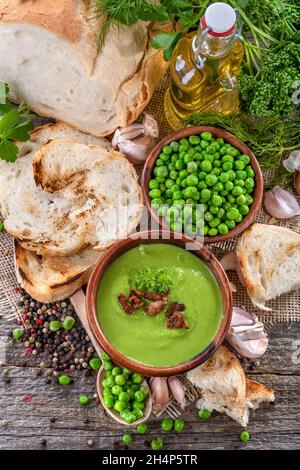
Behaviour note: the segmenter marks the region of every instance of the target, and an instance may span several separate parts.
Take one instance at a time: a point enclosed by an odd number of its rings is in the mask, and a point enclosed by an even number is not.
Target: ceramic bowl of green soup
[[[186,237],[160,232],[140,232],[114,245],[99,261],[95,267],[88,283],[86,299],[87,315],[90,327],[99,345],[116,363],[133,371],[149,376],[170,376],[186,372],[204,362],[224,341],[231,321],[232,305],[232,296],[228,279],[220,264],[210,251],[199,243]]]

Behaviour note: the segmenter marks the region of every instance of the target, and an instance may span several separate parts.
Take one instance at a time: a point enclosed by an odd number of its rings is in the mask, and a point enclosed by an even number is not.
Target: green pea
[[[239,213],[238,209],[234,208],[229,209],[226,213],[226,217],[230,220],[235,220],[239,217]]]
[[[170,155],[162,153],[159,155],[160,160],[161,160],[166,163],[167,162],[169,161],[170,157]]]
[[[108,408],[110,409],[113,408],[115,401],[115,400],[113,396],[114,395],[106,395],[108,396],[104,396],[103,401],[104,401],[104,405]]]
[[[218,212],[219,208],[216,206],[210,205],[209,210],[211,214],[216,215]]]
[[[226,219],[225,222],[225,223],[230,231],[231,230],[236,226],[236,224],[234,220],[233,220]]]
[[[227,234],[229,230],[226,224],[224,223],[220,223],[222,224],[219,224],[217,228],[219,233],[222,235],[223,235]]]
[[[209,235],[208,234],[209,227],[208,226],[204,226],[203,235],[205,236]]]
[[[227,198],[228,201],[232,204],[236,203],[235,202],[235,197],[231,194],[229,194]]]
[[[233,166],[231,162],[227,162],[223,163],[222,168],[224,172],[225,170],[225,172],[230,170],[234,167]]]
[[[232,191],[232,195],[236,197],[237,197],[243,194],[243,190],[242,187],[238,186],[234,186],[233,190]]]
[[[254,175],[254,171],[251,167],[247,167],[245,170],[248,177],[252,177],[253,179]]]
[[[245,205],[246,203],[246,199],[245,195],[241,195],[237,197],[236,200],[236,204],[240,206]]]
[[[201,161],[202,160],[202,156],[200,152],[195,152],[194,156],[194,160],[199,161]]]
[[[134,409],[138,409],[143,410],[145,406],[144,402],[142,401],[138,401],[134,400],[132,404],[132,408]]]
[[[235,185],[231,182],[233,181],[229,181],[225,183],[225,190],[229,191],[228,192],[232,190],[234,186]]]
[[[130,396],[127,392],[123,391],[118,395],[118,397],[119,401],[128,402],[130,400]]]
[[[210,154],[214,154],[216,151],[217,150],[214,144],[210,144],[206,149],[206,152]]]
[[[64,385],[69,385],[71,382],[71,378],[69,376],[65,375],[61,375],[58,379],[59,384]]]
[[[161,450],[163,446],[163,442],[162,439],[153,439],[151,442],[151,446],[152,450],[158,451],[156,450]]]
[[[211,202],[214,206],[218,206],[218,207],[222,206],[222,199],[221,197],[217,195],[213,195],[211,198]]]
[[[134,384],[138,384],[142,383],[143,379],[142,375],[138,373],[133,373],[132,377],[132,381]]]
[[[137,420],[138,419],[139,419],[143,417],[144,415],[143,411],[138,409],[135,409],[131,411],[134,413],[134,414]]]
[[[122,439],[125,444],[129,444],[133,441],[133,437],[131,435],[127,434],[126,434],[124,435],[123,435]]]
[[[246,164],[246,165],[250,163],[250,157],[248,155],[244,154],[243,154],[239,156],[239,160],[240,160]]]
[[[240,180],[242,180],[246,179],[247,175],[246,171],[242,170],[238,170],[237,172],[236,170],[236,178]]]
[[[212,414],[212,412],[206,409],[200,409],[198,413],[199,418],[204,419],[209,419]]]
[[[62,325],[64,329],[68,331],[72,329],[75,324],[75,319],[71,316],[66,316],[66,318],[64,320]]]
[[[243,188],[244,186],[244,180],[240,179],[235,179],[235,186],[239,186]]]
[[[174,423],[172,418],[166,418],[164,419],[163,419],[161,423],[161,427],[163,431],[168,431],[172,430],[173,426],[173,422]]]
[[[197,187],[199,190],[206,189],[207,187],[207,185],[205,181],[200,181],[197,186]]]
[[[240,439],[242,442],[246,442],[249,441],[250,437],[249,433],[246,431],[242,431],[240,435]]]
[[[252,189],[253,188],[255,183],[253,178],[249,177],[247,177],[245,181],[245,188],[250,189],[250,188]]]
[[[24,333],[23,329],[21,328],[15,328],[13,331],[13,338],[17,340],[20,340],[22,337]]]
[[[169,145],[165,145],[162,150],[163,153],[168,155],[172,153],[173,150],[171,146]]]
[[[246,203],[249,207],[253,202],[253,199],[251,195],[249,194],[247,194],[245,195],[246,199]]]
[[[220,150],[219,150],[221,155],[225,155],[227,152],[227,148],[224,144],[223,146],[221,146]]]
[[[227,149],[227,153],[232,156],[234,157],[238,155],[239,153],[239,151],[233,147],[231,147]]]
[[[5,228],[4,225],[4,221],[2,220],[0,220],[0,232],[3,232]]]
[[[146,423],[142,423],[137,426],[136,431],[139,434],[145,434],[147,432],[148,428],[147,424]]]
[[[115,376],[115,381],[116,385],[120,385],[121,386],[125,384],[126,380],[124,376],[122,375],[119,375]]]
[[[187,185],[190,186],[197,186],[198,181],[198,177],[196,175],[192,174],[193,175],[189,175],[186,179]]]
[[[192,145],[198,145],[200,142],[200,137],[195,135],[191,135],[188,140],[190,141],[188,142]]]
[[[116,385],[114,385],[111,389],[113,395],[119,396],[119,394],[123,391],[122,386]]]
[[[157,207],[161,206],[161,205],[163,202],[164,201],[160,198],[154,198],[151,202],[151,206],[153,207]]]
[[[211,174],[218,176],[220,175],[221,171],[219,168],[213,168],[211,172]]]
[[[106,386],[110,388],[114,386],[115,384],[115,378],[112,376],[108,377],[107,376],[106,382]]]
[[[236,223],[240,223],[243,219],[243,215],[239,212],[239,213],[236,219],[235,220]]]
[[[206,160],[205,160],[201,162],[200,167],[203,172],[208,173],[212,170],[212,163],[210,161]]]
[[[213,137],[212,135],[213,134],[207,131],[204,132],[203,131],[200,135],[203,140],[207,141],[211,141]]]
[[[54,332],[58,331],[61,327],[61,322],[58,320],[53,320],[52,322],[51,320],[49,327],[52,332]]]
[[[196,199],[194,200],[198,199],[199,195],[199,193],[196,187],[192,186],[187,186],[183,191],[183,196],[185,199],[189,198]]]
[[[164,183],[161,183],[159,186],[159,188],[161,192],[161,193],[165,193],[166,189],[166,187]]]
[[[249,212],[249,207],[246,205],[244,204],[239,207],[240,214],[244,216],[248,214]]]
[[[172,180],[176,180],[178,176],[178,172],[175,170],[171,170],[169,176]]]
[[[174,141],[169,144],[171,148],[174,152],[177,152],[179,148],[179,143],[176,141]]]
[[[174,424],[174,430],[177,432],[183,432],[185,427],[185,423],[184,420],[180,419],[175,419]]]
[[[221,163],[219,160],[215,160],[212,162],[213,168],[217,168],[220,169],[222,164]]]
[[[185,166],[185,164],[183,160],[179,159],[175,162],[175,169],[178,170],[183,170]]]
[[[225,214],[225,210],[222,206],[221,209],[220,207],[217,213],[217,217],[220,219],[222,219]]]
[[[119,413],[123,411],[125,409],[126,409],[127,404],[123,401],[117,400],[114,405],[114,410],[119,412]]]
[[[179,140],[179,142],[181,146],[185,147],[185,150],[187,150],[189,146],[189,143],[187,139],[185,138],[183,138]]]
[[[168,179],[164,181],[166,182],[164,183],[167,189],[169,189],[174,185],[174,181],[172,179]]]
[[[101,352],[101,357],[104,362],[109,361],[110,361],[110,358],[108,354],[104,352],[102,354]]]
[[[211,228],[215,228],[219,226],[217,225],[219,225],[221,221],[220,219],[216,217],[217,218],[213,218],[209,223],[209,225]]]
[[[158,198],[161,196],[161,191],[158,189],[154,189],[149,192],[149,196],[153,199]]]
[[[180,190],[178,191],[173,192],[173,200],[178,200],[182,199],[182,193]]]
[[[91,369],[95,370],[99,370],[101,366],[101,362],[100,359],[95,357],[95,358],[90,359],[89,364],[91,368]]]
[[[235,180],[236,176],[236,174],[233,170],[229,170],[228,172],[230,181],[231,181]]]
[[[145,398],[142,392],[138,391],[136,391],[134,395],[135,400],[139,402],[140,402],[144,401],[144,397]]]
[[[210,174],[207,175],[205,180],[207,185],[210,186],[214,186],[217,182],[218,179],[216,175]]]
[[[164,166],[165,162],[161,159],[159,158],[157,159],[155,165],[156,163],[157,171],[159,167]]]
[[[161,217],[165,217],[166,214],[168,209],[168,205],[165,205],[161,206],[158,210],[158,215]]]
[[[158,168],[157,173],[157,177],[162,178],[166,178],[168,175],[168,168],[166,166],[162,166]]]
[[[215,236],[219,233],[218,232],[217,228],[210,228],[208,231],[208,235],[211,236]]]
[[[212,221],[214,217],[212,213],[208,212],[205,212],[204,217],[204,219],[208,222]]]
[[[188,154],[186,153],[184,157],[184,162],[187,166],[187,164],[194,161],[194,156],[190,154]]]

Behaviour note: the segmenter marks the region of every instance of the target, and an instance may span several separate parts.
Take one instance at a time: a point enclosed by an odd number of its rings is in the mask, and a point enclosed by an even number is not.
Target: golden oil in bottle
[[[186,35],[177,43],[170,65],[170,85],[165,97],[165,112],[168,122],[174,129],[182,127],[184,119],[193,113],[211,111],[227,115],[238,111],[239,105],[239,98],[237,84],[237,79],[244,53],[244,49],[239,37],[239,33],[236,21],[236,14],[233,8],[226,4],[219,2],[209,6],[199,26],[197,34],[193,32]]]

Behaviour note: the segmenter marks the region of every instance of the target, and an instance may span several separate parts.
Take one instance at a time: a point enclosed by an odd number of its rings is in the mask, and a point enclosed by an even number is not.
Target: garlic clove
[[[185,394],[185,389],[182,383],[178,377],[170,377],[168,380],[168,384],[171,391],[175,399],[180,405],[182,409],[184,409],[186,405]]]
[[[152,143],[138,143],[136,138],[134,141],[127,140],[119,144],[119,151],[125,155],[128,159],[130,161],[135,164],[139,164],[143,163],[146,159],[149,153],[153,147]]]
[[[264,326],[254,314],[245,311],[234,306],[231,324],[227,336],[227,340],[236,351],[243,356],[250,358],[256,358],[265,353],[268,345],[268,339],[266,334],[264,331]]]
[[[291,152],[289,156],[286,160],[283,161],[283,166],[290,172],[299,171],[300,169],[300,150],[296,150],[292,152]]]
[[[257,321],[258,321],[257,317],[253,314],[237,307],[233,307],[232,317],[231,324],[230,326],[233,327],[243,325],[247,326],[248,325],[252,325]]]
[[[237,292],[237,288],[236,284],[230,281],[229,282],[230,289],[232,293],[236,293]]]
[[[285,219],[293,217],[300,214],[300,208],[298,203],[296,199],[292,194],[278,186],[277,186],[265,193],[264,204],[266,212],[272,216],[281,219]]]
[[[236,265],[237,261],[236,254],[234,251],[226,253],[222,258],[221,257],[220,263],[225,271],[236,271]]]
[[[133,124],[125,128],[120,128],[116,130],[111,142],[114,148],[115,148],[121,143],[125,141],[134,139],[141,136],[145,134],[145,127],[141,124]]]
[[[151,394],[153,401],[154,404],[158,410],[163,410],[166,406],[168,404],[169,398],[169,392],[168,388],[167,379],[163,377],[154,377],[150,379],[150,386]]]
[[[159,129],[157,121],[150,115],[146,113],[144,113],[143,124],[145,129],[145,133],[156,139],[159,137]]]

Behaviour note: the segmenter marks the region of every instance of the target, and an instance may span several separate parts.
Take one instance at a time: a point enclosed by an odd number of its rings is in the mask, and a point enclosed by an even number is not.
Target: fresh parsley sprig
[[[8,162],[13,162],[17,159],[18,149],[17,145],[12,142],[15,141],[26,141],[30,138],[29,133],[33,128],[30,111],[24,103],[21,103],[18,107],[14,107],[11,102],[6,98],[9,91],[9,87],[1,81],[0,83],[0,155],[0,159],[4,160]]]

